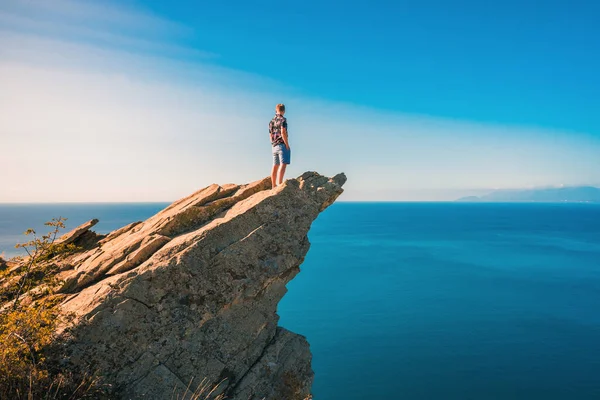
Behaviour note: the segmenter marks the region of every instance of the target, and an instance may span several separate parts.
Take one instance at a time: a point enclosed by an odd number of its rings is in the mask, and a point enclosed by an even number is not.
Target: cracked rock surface
[[[114,390],[114,397],[125,399],[171,399],[174,392],[183,393],[190,382],[199,383],[203,380],[219,387],[218,393],[224,393],[228,399],[259,400],[303,400],[309,396],[313,377],[309,346],[305,338],[277,326],[277,305],[286,292],[286,284],[297,274],[309,247],[307,234],[314,219],[340,195],[346,178],[342,173],[330,179],[311,171],[272,190],[269,178],[246,185],[212,185],[174,203],[146,221],[133,223],[98,239],[96,247],[71,257],[61,272],[64,312],[74,315],[76,325],[65,332],[62,353],[65,363],[78,370],[97,371]],[[84,234],[88,229],[81,229],[68,238]]]

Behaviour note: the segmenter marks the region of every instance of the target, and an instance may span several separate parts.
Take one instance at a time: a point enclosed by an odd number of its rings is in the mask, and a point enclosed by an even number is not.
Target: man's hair
[[[285,112],[285,105],[283,104],[277,104],[276,106],[276,110],[278,113],[283,112]]]

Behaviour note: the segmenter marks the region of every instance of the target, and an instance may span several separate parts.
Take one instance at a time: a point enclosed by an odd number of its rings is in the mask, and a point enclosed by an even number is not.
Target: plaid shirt
[[[270,122],[269,125],[269,130],[271,141],[272,147],[281,144],[285,144],[282,136],[282,130],[284,127],[287,131],[287,127],[288,127],[286,118],[279,114],[276,114]]]

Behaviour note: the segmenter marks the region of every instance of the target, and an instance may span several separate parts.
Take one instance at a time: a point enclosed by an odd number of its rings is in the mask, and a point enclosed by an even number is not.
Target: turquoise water
[[[421,203],[371,204],[338,203],[319,216],[310,233],[312,247],[298,277],[288,285],[289,292],[280,305],[281,325],[307,336],[313,353],[314,393],[317,400],[358,399],[600,399],[600,206],[577,205]]]
[[[279,305],[280,325],[306,336],[311,344],[316,375],[313,388],[316,400],[387,399],[600,399],[600,205],[571,204],[360,203],[336,203],[317,219],[309,235],[312,245],[301,272],[288,286],[289,292]],[[97,231],[107,232],[135,220],[145,219],[166,205],[162,204],[93,205],[42,205],[12,206],[0,205],[0,251],[8,252],[18,237],[17,233],[57,215],[67,216],[72,227],[93,217],[102,219]]]

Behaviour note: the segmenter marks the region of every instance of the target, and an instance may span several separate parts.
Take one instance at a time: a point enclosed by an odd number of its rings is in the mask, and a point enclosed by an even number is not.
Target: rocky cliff
[[[313,220],[341,194],[346,177],[342,174],[329,178],[310,171],[271,190],[269,178],[246,185],[212,185],[174,203],[146,221],[133,223],[103,237],[89,230],[98,221],[92,221],[64,236],[61,240],[76,243],[87,249],[70,257],[62,265],[62,311],[74,316],[74,325],[62,332],[63,338],[59,352],[65,365],[76,370],[97,371],[112,387],[116,396],[125,399],[171,399],[175,391],[181,394],[192,380],[192,389],[203,380],[212,386],[220,383],[217,393],[223,393],[230,399],[255,399],[302,400],[309,397],[313,376],[309,346],[304,337],[278,327],[277,304],[286,292],[286,284],[297,274],[309,247],[307,234]]]

